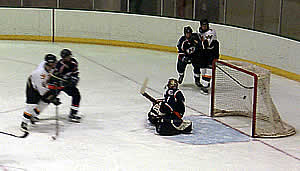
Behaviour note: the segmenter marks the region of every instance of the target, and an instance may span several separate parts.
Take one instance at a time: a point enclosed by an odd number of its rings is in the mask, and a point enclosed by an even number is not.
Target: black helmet
[[[209,29],[209,21],[206,19],[202,19],[201,21],[200,19],[200,23],[199,32],[201,33],[206,31],[206,30],[202,30],[201,26],[202,28],[202,25],[206,25],[207,26],[207,30],[210,30]]]
[[[207,25],[208,27],[209,23],[208,19],[203,19],[201,20],[200,21],[200,26],[205,25]]]
[[[193,33],[193,31],[191,27],[190,26],[186,26],[185,28],[184,26],[184,34],[189,33]]]
[[[178,89],[178,83],[177,79],[173,78],[169,78],[167,86],[169,89]]]
[[[45,57],[44,61],[45,59],[46,63],[47,64],[54,63],[58,60],[56,60],[56,56],[52,54],[46,54]]]
[[[72,54],[71,50],[67,49],[63,49],[60,54],[61,57],[64,58],[70,56],[72,56]]]

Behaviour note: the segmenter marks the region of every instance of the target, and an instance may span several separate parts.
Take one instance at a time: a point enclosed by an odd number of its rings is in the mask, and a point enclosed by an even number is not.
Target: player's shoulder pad
[[[183,95],[183,94],[181,90],[179,89],[177,89],[174,93],[175,96],[180,95],[184,96]]]
[[[180,38],[177,43],[177,47],[179,47],[180,49],[180,47],[185,40],[186,40],[185,36],[184,36],[180,37]]]
[[[77,62],[76,58],[72,57],[71,60],[73,62],[77,64],[78,64],[78,60]]]
[[[185,40],[187,38],[185,36],[181,36],[179,40],[180,42],[181,40],[181,42]]]

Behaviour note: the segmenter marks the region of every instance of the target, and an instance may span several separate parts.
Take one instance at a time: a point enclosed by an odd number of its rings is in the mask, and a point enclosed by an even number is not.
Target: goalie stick
[[[3,134],[18,138],[26,138],[29,134],[29,132],[25,131],[27,132],[23,132],[23,135],[19,135],[6,132],[0,131],[1,134]]]
[[[141,88],[140,93],[145,97],[151,101],[153,103],[157,103],[159,102],[145,91],[147,86],[148,80],[148,78],[145,78],[143,85]]]
[[[155,104],[159,102],[158,100],[157,100],[145,91],[147,86],[148,80],[148,78],[145,78],[144,82],[141,88],[140,93],[149,100],[153,103]],[[172,113],[176,115],[180,120],[182,117],[179,113],[180,112],[172,111]]]

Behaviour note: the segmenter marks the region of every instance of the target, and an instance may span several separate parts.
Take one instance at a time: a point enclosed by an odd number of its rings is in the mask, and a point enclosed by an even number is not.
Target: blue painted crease
[[[176,141],[182,143],[197,145],[213,144],[217,144],[235,142],[245,142],[250,141],[250,137],[241,133],[209,117],[205,116],[198,116],[192,115],[194,116],[187,116],[183,118],[186,120],[191,120],[193,123],[193,129],[192,134],[183,134],[172,136],[163,136],[163,139],[164,138]]]

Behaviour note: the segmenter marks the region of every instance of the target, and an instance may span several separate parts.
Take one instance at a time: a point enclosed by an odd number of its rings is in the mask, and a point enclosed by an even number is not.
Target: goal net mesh
[[[295,129],[291,126],[281,120],[280,115],[273,102],[270,93],[270,71],[250,63],[235,61],[216,61],[214,66],[212,98],[212,105],[211,116],[244,116],[252,119],[252,137],[281,137],[295,134]]]

